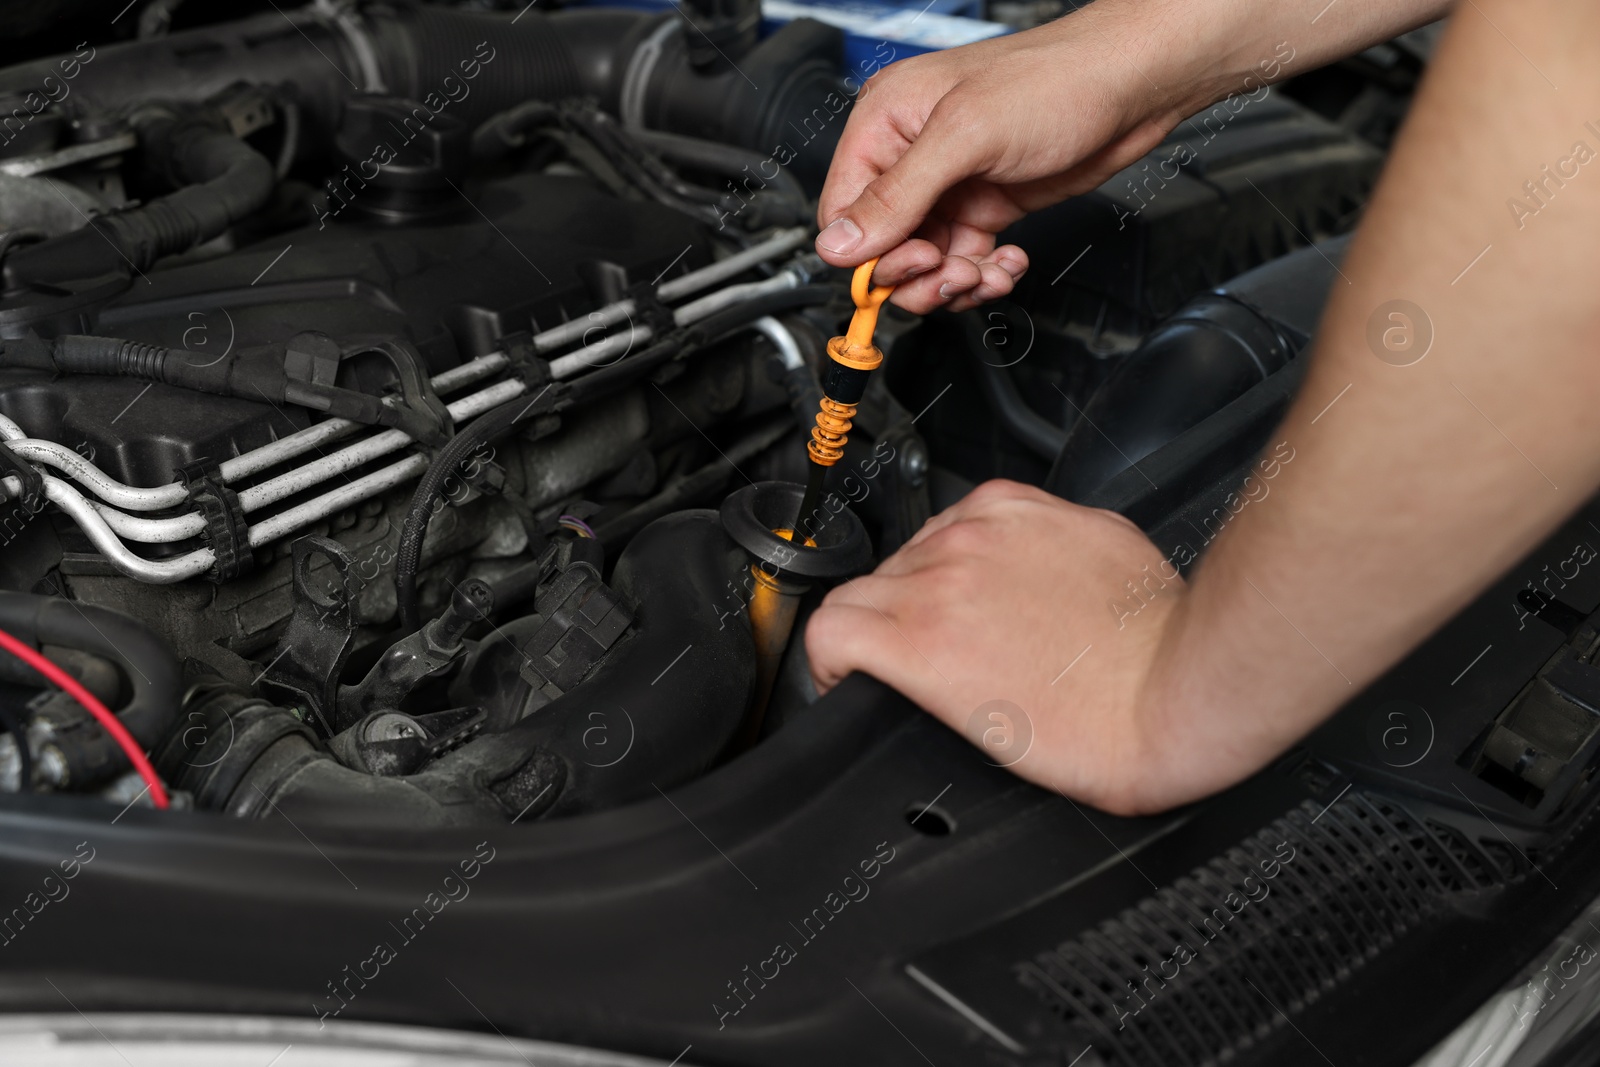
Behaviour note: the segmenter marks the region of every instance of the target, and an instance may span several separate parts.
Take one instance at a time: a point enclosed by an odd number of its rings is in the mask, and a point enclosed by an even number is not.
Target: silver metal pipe
[[[791,330],[775,317],[768,316],[757,320],[751,324],[751,328],[765,336],[774,346],[780,361],[785,368],[790,370],[799,369],[805,366],[804,356]]]
[[[801,276],[794,270],[785,270],[772,278],[761,281],[730,286],[681,306],[674,311],[674,322],[680,326],[686,326],[702,320],[718,312],[742,302],[780,291],[797,288],[802,282]]]
[[[572,376],[582,370],[610,365],[625,357],[635,345],[644,343],[652,337],[653,332],[649,326],[634,326],[625,332],[612,335],[606,338],[551,361],[550,370],[553,379],[562,380]]]
[[[734,255],[661,284],[656,291],[656,298],[663,302],[678,299],[734,276],[755,265],[788,253],[801,245],[809,235],[809,230],[799,227],[782,231],[765,241]],[[534,348],[542,354],[583,338],[593,331],[602,330],[631,319],[638,306],[631,297],[605,306],[579,318],[542,332],[533,338]]]
[[[71,517],[99,551],[122,573],[151,584],[170,584],[198,576],[210,568],[215,562],[215,556],[210,548],[202,548],[169,560],[151,561],[138,556],[128,549],[107,524],[98,511],[72,486],[47,474],[43,479],[48,500],[59,507]]]
[[[252,547],[260,547],[303,527],[321,520],[421,475],[430,464],[429,456],[415,454],[299,505],[271,516],[250,527],[249,540]]]
[[[774,236],[741,252],[691,273],[661,284],[657,289],[657,298],[662,301],[671,301],[737,275],[753,266],[795,250],[808,240],[811,232],[809,228],[795,227],[778,233]]]
[[[216,556],[206,547],[171,560],[151,561],[132,553],[119,536],[159,544],[198,536],[206,526],[199,513],[158,519],[126,514],[113,507],[92,503],[69,484],[46,474],[47,498],[65,511],[118,570],[147,583],[166,584],[194,577],[212,567]],[[251,546],[258,547],[395,487],[427,470],[428,456],[413,455],[253,525],[248,533]],[[131,487],[111,478],[83,457],[53,442],[28,440],[19,426],[0,415],[0,438],[26,446],[27,460],[61,468],[113,503],[123,502],[132,510],[154,510],[179,504],[187,495],[180,483],[152,488]],[[241,505],[247,512],[269,505],[410,444],[411,438],[391,429],[241,493]],[[347,420],[333,418],[221,464],[223,481],[235,481],[295,457],[359,428]],[[808,232],[798,228],[659,288],[662,300],[686,295],[795,247]],[[743,300],[797,286],[802,281],[794,271],[786,271],[773,279],[729,287],[677,309],[674,320],[686,326]],[[651,338],[649,327],[634,327],[552,361],[552,376],[566,378]],[[452,418],[460,423],[526,392],[523,382],[512,380],[489,387],[449,405]],[[443,391],[481,380],[506,366],[506,355],[494,353],[434,377],[434,388]],[[626,300],[602,310],[611,323],[627,318]],[[581,336],[594,322],[583,322],[556,328]]]
[[[272,443],[221,463],[220,476],[224,484],[231,485],[289,459],[295,458],[361,428],[362,424],[338,418],[320,422]],[[507,358],[504,353],[496,352],[475,359],[434,377],[432,383],[435,392],[443,394],[491,376],[506,366]]]
[[[156,487],[132,487],[109,476],[85,457],[55,442],[30,439],[15,422],[0,415],[0,435],[20,458],[62,471],[91,490],[96,497],[115,508],[135,512],[161,510],[182,505],[188,497],[187,488],[179,481]],[[361,424],[342,419],[330,419],[219,464],[223,483],[233,483],[363,428]],[[492,353],[435,376],[431,381],[436,392],[447,393],[490,376],[504,368],[508,360],[503,353]],[[153,534],[135,538],[149,543],[176,540],[193,533],[172,537]],[[101,509],[115,530],[118,521]],[[136,524],[126,529],[141,529]]]
[[[106,504],[92,501],[90,505],[102,518],[108,527],[123,539],[141,543],[172,543],[199,536],[206,530],[206,519],[197,511],[169,517],[151,517],[140,515],[130,515]]]
[[[239,497],[241,507],[247,514],[287,498],[336,476],[413,444],[411,437],[398,430],[387,430],[334,453],[240,492]],[[512,399],[526,391],[524,385],[519,379],[495,384],[447,406],[453,420],[463,422]]]
[[[636,302],[630,298],[603,307],[579,318],[542,332],[533,338],[534,349],[542,354],[552,351],[568,343],[580,340],[593,330],[604,330],[615,324],[629,320],[636,308]]]
[[[188,495],[180,482],[150,489],[129,486],[107,475],[91,462],[73,450],[53,442],[26,438],[9,442],[9,446],[15,454],[31,463],[45,465],[69,475],[92,491],[95,496],[118,508],[134,512],[161,510],[182,505]]]

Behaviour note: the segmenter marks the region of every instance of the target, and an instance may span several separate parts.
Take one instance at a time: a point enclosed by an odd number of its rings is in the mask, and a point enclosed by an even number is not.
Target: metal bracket
[[[263,689],[280,691],[293,706],[304,709],[301,718],[311,717],[325,738],[332,735],[340,676],[353,644],[355,627],[349,581],[356,563],[343,545],[326,537],[304,536],[292,543],[294,611],[260,683]],[[331,564],[337,582],[331,592],[317,588],[312,573],[313,562],[320,556]]]

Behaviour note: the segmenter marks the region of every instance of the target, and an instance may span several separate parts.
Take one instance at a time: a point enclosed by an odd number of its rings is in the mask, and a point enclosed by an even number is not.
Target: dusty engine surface
[[[731,143],[832,91],[838,35],[810,23],[742,49],[745,61],[783,73],[786,89],[758,100],[726,89],[734,73],[692,62],[676,21],[617,10],[512,19],[415,5],[335,16],[314,9],[92,50],[72,60],[75,93],[13,137],[0,307],[1,625],[62,663],[124,720],[171,796],[66,695],[24,700],[39,675],[10,659],[0,788],[88,792],[261,816],[280,809],[323,819],[422,825],[521,818],[608,806],[690,777],[759,735],[756,656],[742,615],[751,559],[712,510],[733,482],[784,475],[800,462],[797,414],[815,409],[815,364],[842,292],[809,251],[806,193],[795,176],[750,185],[757,154]],[[64,79],[66,58],[10,68],[0,79],[25,99],[30,79]],[[651,131],[600,101],[650,88]],[[83,208],[76,219],[37,206],[50,191]],[[366,90],[339,83],[343,61],[363,74]],[[140,652],[95,638],[109,627]],[[645,690],[670,667],[675,683]]]
[[[850,97],[840,32],[804,18],[762,35],[747,4],[703,4],[692,17],[603,8],[491,13],[441,5],[317,5],[81,49],[1,69],[0,125],[0,590],[0,625],[72,675],[121,720],[130,737],[12,656],[4,658],[0,790],[101,794],[112,800],[380,827],[494,823],[606,809],[694,779],[772,736],[815,701],[795,633],[830,582],[870,566],[978,480],[1003,473],[1082,499],[1276,370],[1290,378],[1327,282],[1283,250],[1341,230],[1377,168],[1377,150],[1296,102],[1272,96],[1179,130],[1137,167],[1017,232],[1041,266],[1012,304],[955,317],[887,317],[878,334],[890,364],[871,381],[826,499],[815,562],[787,586],[778,634],[753,634],[747,606],[774,558],[769,531],[794,522],[784,485],[801,480],[825,342],[850,311],[847,282],[810,253],[815,197]],[[1249,184],[1273,191],[1272,205],[1240,201]],[[1265,263],[1267,284],[1228,279]]]
[[[882,315],[881,351],[805,548],[778,534],[797,520],[826,344],[848,321],[850,279],[811,255],[817,194],[856,87],[894,52],[804,17],[774,26],[753,0],[688,0],[668,11],[484,0],[258,4],[252,13],[152,0],[80,44],[72,0],[45,19],[0,9],[0,273],[0,1059],[127,1049],[165,1026],[202,1059],[253,1041],[241,1064],[357,1056],[383,1031],[384,1059],[619,1065],[1302,1063],[1411,1064],[1552,938],[1566,956],[1596,894],[1592,769],[1600,733],[1553,779],[1518,746],[1523,723],[1594,696],[1599,570],[1570,571],[1600,509],[1592,502],[1525,562],[1273,767],[1221,795],[1164,815],[1120,819],[1019,779],[984,744],[862,674],[817,697],[798,636],[831,583],[870,568],[981,480],[1007,476],[1128,517],[1183,571],[1243,506],[1243,480],[1275,447],[1338,263],[1423,61],[1393,43],[1317,72],[1284,43],[1289,81],[1219,102],[1098,189],[1028,217],[1006,234],[1033,262],[1009,300],[960,314]],[[1128,1009],[1173,944],[1160,913],[1204,915],[1222,901],[1244,857],[1273,884],[1150,1002]],[[1388,747],[1397,716],[1428,734],[1422,758]],[[1531,575],[1570,576],[1559,601],[1529,597]]]

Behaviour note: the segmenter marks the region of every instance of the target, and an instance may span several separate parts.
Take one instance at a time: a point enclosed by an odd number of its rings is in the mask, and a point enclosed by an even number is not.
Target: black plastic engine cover
[[[622,294],[596,290],[602,262],[620,266],[628,280],[652,280],[671,263],[677,272],[703,265],[710,257],[703,229],[684,216],[654,204],[620,200],[577,178],[522,176],[463,191],[460,209],[451,219],[430,225],[384,226],[360,219],[357,201],[338,217],[236,253],[151,273],[84,329],[192,352],[198,364],[254,344],[280,342],[304,330],[319,330],[336,338],[397,334],[415,345],[434,374],[495,349],[495,340],[517,330],[548,328]],[[116,478],[136,486],[171,482],[178,467],[203,459],[216,462],[307,426],[305,410],[192,394],[160,384],[89,377],[49,380],[39,374],[0,370],[0,411],[30,433],[75,447]]]

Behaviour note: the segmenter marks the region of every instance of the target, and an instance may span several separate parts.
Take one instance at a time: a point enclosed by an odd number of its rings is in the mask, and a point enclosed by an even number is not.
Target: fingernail
[[[933,265],[925,265],[912,268],[906,272],[905,277],[908,279],[924,275],[936,269]]]
[[[817,239],[817,244],[825,250],[837,254],[847,253],[862,241],[863,234],[859,227],[848,218],[840,218],[822,230]]]
[[[939,289],[938,294],[941,299],[947,299],[963,291],[963,287],[952,283],[944,283]]]
[[[1027,270],[1026,264],[1017,262],[1009,257],[1003,257],[998,262],[1002,269],[1015,281],[1019,279]]]

